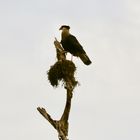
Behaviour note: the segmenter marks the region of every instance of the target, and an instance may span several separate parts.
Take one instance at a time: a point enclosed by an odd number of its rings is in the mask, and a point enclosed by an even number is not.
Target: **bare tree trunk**
[[[48,120],[51,125],[57,130],[58,134],[58,136],[59,140],[69,140],[67,139],[68,133],[68,128],[69,124],[68,122],[71,106],[71,101],[73,93],[72,93],[74,88],[73,84],[72,79],[67,78],[66,81],[65,85],[66,93],[67,93],[66,96],[66,102],[65,106],[64,111],[60,119],[61,120],[53,120],[51,117],[44,108],[42,108],[38,107],[37,109],[46,120]],[[57,57],[58,61],[65,61],[66,59],[65,52],[58,41],[57,42],[57,38],[54,42],[55,48],[56,46]]]

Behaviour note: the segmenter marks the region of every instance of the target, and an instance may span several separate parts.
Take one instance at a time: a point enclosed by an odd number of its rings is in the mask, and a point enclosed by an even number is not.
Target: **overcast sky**
[[[74,95],[72,101],[72,105],[69,122],[70,123],[69,136],[69,140],[83,140],[87,139],[94,140],[140,140],[140,49],[140,0],[88,0],[84,1],[78,0],[6,0],[0,0],[0,88],[0,140],[57,140],[57,133],[53,127],[36,111],[37,106],[45,107],[54,119],[59,119],[63,111],[65,103],[65,91],[61,86],[55,90],[48,82],[46,73],[52,65],[56,62],[54,44],[53,46],[54,36],[60,40],[60,34],[59,27],[63,24],[71,25],[71,33],[74,34],[83,46],[93,63],[89,66],[84,65],[78,58],[73,59],[77,67],[76,78],[80,82],[80,86],[75,89]]]

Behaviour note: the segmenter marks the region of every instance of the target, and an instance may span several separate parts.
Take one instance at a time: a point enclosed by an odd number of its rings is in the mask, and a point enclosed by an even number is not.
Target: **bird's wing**
[[[74,48],[77,52],[81,53],[85,53],[84,49],[83,48],[75,36],[71,35],[70,35],[68,39],[70,44],[73,46],[74,46]]]

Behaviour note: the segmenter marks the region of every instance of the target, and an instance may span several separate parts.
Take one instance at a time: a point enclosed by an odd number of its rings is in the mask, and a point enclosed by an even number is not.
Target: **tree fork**
[[[58,136],[59,140],[69,140],[67,139],[68,133],[68,128],[69,124],[68,122],[71,106],[71,101],[73,93],[72,93],[74,88],[72,82],[73,79],[69,79],[69,78],[66,80],[65,87],[67,93],[66,98],[66,102],[65,106],[64,111],[60,119],[61,120],[53,120],[51,117],[44,108],[38,107],[37,109],[44,118],[57,130],[58,134]],[[56,48],[56,52],[58,61],[65,61],[66,59],[65,53],[66,53],[59,43],[55,37],[55,39],[54,44]]]

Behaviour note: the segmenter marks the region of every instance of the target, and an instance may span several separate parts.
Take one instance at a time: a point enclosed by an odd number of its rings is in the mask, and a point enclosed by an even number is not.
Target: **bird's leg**
[[[71,55],[71,61],[73,61],[73,55]]]
[[[67,51],[64,50],[63,53],[65,55],[65,59],[67,55]]]

